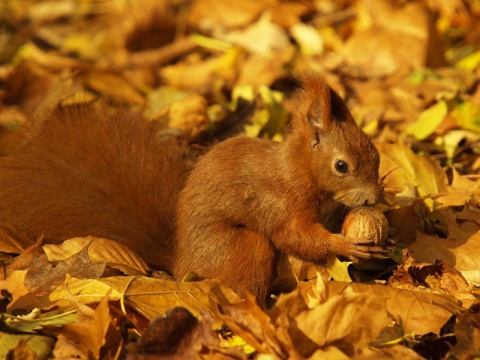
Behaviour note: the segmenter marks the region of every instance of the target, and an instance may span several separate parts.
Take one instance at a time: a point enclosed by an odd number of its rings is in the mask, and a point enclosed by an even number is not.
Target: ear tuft
[[[301,107],[300,108],[299,115],[313,127],[319,129],[324,129],[328,127],[332,120],[331,88],[319,73],[301,73],[296,75],[303,91]]]

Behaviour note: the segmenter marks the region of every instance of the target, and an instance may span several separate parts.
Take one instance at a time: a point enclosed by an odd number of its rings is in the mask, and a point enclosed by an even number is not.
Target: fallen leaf
[[[0,280],[0,289],[7,291],[11,295],[12,299],[8,305],[8,309],[14,308],[15,302],[24,297],[28,297],[30,290],[26,287],[24,283],[26,275],[28,270],[24,269],[25,270],[18,270],[14,271],[8,275],[5,280]]]
[[[5,359],[11,358],[16,359],[48,359],[54,344],[55,340],[51,337],[39,335],[11,334],[4,332],[0,332],[0,358]]]
[[[231,305],[224,306],[224,311],[226,315],[223,320],[228,327],[233,330],[235,334],[239,336],[243,339],[257,351],[261,354],[270,355],[276,358],[285,358],[288,350],[285,347],[285,343],[292,352],[293,347],[288,337],[283,339],[278,339],[275,328],[269,317],[255,302],[253,296],[247,294],[246,298],[244,301]]]
[[[300,288],[289,294],[281,295],[273,311],[275,323],[281,327],[287,325],[285,330],[289,335],[293,344],[297,344],[296,349],[304,357],[310,357],[318,348],[323,350],[331,346],[335,346],[341,349],[349,356],[359,352],[369,341],[373,341],[388,324],[392,321],[386,310],[384,301],[378,301],[378,297],[373,294],[355,292],[343,283],[344,289],[341,293],[334,291],[329,285],[334,282],[325,283],[319,276],[316,284],[308,284],[304,290]],[[368,328],[363,325],[367,320],[369,324]],[[328,296],[325,286],[328,285]],[[350,345],[348,347],[342,346],[346,344]]]
[[[454,330],[456,337],[456,343],[446,356],[464,357],[469,356],[473,357],[478,356],[478,349],[480,349],[480,328],[479,303],[473,305],[468,309],[458,316]]]
[[[433,133],[434,133],[440,124],[442,123],[448,112],[448,109],[446,101],[442,100],[425,110],[419,115],[418,119],[407,128],[406,132],[414,136],[419,140],[425,139]]]
[[[64,260],[58,262],[55,267],[49,262],[47,256],[43,254],[34,259],[27,273],[25,280],[25,284],[31,292],[39,296],[52,291],[63,283],[67,274],[74,277],[81,278],[97,278],[101,276],[105,268],[105,262],[92,262],[88,255],[88,246],[85,246],[81,251]]]
[[[213,330],[213,322],[208,313],[202,315],[202,321],[199,320],[185,309],[180,307],[176,307],[168,311],[165,317],[161,316],[152,320],[147,329],[136,343],[128,348],[127,354],[129,358],[145,356],[145,354],[151,355],[174,357],[180,359],[193,359],[200,356],[209,358],[209,355],[215,358],[215,352],[217,355],[223,354],[227,359],[229,353],[236,359],[242,359],[247,357],[238,349],[234,349],[230,350],[225,348],[219,349],[220,337]]]
[[[462,309],[457,299],[450,295],[396,288],[389,286],[376,284],[372,285],[368,284],[351,283],[329,282],[328,287],[329,294],[341,294],[345,289],[350,287],[354,292],[367,293],[374,297],[376,302],[385,304],[386,309],[401,326],[404,334],[423,334],[431,332],[438,333],[440,329],[447,321],[451,316]]]
[[[90,71],[86,71],[82,76],[87,86],[96,91],[112,97],[115,99],[120,99],[126,102],[134,104],[143,105],[145,104],[145,98],[140,93],[138,89],[134,87],[131,83],[124,78],[122,74],[116,74],[115,72],[101,71],[92,68]]]
[[[230,28],[240,27],[249,24],[260,15],[260,13],[266,9],[270,2],[267,0],[232,0],[227,3],[221,0],[203,0],[199,1],[195,1],[190,9],[188,18],[189,22],[196,26],[201,26],[206,23],[210,22]]]
[[[338,259],[336,255],[330,254],[327,258],[326,267],[327,265],[327,270],[330,275],[335,281],[348,282],[353,282],[348,272],[348,266],[353,262],[347,261],[343,262]]]
[[[73,309],[71,299],[72,295],[78,303],[86,304],[99,303],[108,293],[111,301],[119,301],[122,297],[122,290],[118,291],[114,289],[111,283],[115,283],[116,278],[111,279],[107,278],[99,279],[91,279],[81,280],[67,276],[67,277],[64,283],[49,294],[48,299],[48,303],[44,304],[44,308],[55,307],[67,311]],[[120,277],[122,284],[131,280],[131,278],[125,277]]]
[[[412,68],[420,68],[426,65],[428,57],[429,40],[433,35],[434,30],[429,24],[432,16],[426,6],[419,2],[411,3],[395,6],[389,0],[376,0],[374,1],[360,1],[356,4],[359,12],[365,11],[364,20],[367,16],[371,23],[356,31],[346,42],[342,52],[346,64],[343,70],[355,76],[365,77],[389,75],[403,67]],[[408,48],[408,53],[402,50]],[[362,19],[362,15],[357,18]],[[434,51],[433,47],[430,51]]]
[[[77,323],[65,325],[59,332],[71,341],[78,344],[79,348],[87,350],[89,354],[95,358],[99,358],[101,348],[106,342],[106,335],[110,325],[111,318],[108,306],[109,296],[108,292],[105,297],[101,300],[94,311],[89,308],[77,307],[77,312],[79,319]],[[84,309],[88,309],[85,313]]]
[[[437,259],[441,259],[460,271],[478,270],[480,266],[480,256],[478,250],[478,243],[480,240],[480,232],[473,234],[470,238],[461,240],[445,239],[417,232],[417,240],[408,246],[408,249],[412,251],[417,260],[423,262],[433,262]]]
[[[246,28],[239,30],[234,30],[227,32],[222,32],[218,31],[214,33],[214,36],[219,39],[223,40],[245,49],[251,53],[258,53],[262,54],[280,52],[286,51],[291,45],[287,34],[283,28],[278,25],[271,22],[271,15],[268,13],[264,13],[257,21]]]
[[[380,167],[379,174],[385,187],[385,192],[388,198],[390,195],[395,204],[400,205],[409,205],[418,198],[437,194],[441,192],[445,192],[448,184],[447,178],[443,169],[432,159],[425,155],[417,155],[403,143],[399,142],[394,144],[382,143],[378,143],[377,147],[380,153]],[[426,198],[425,203],[431,207],[435,206],[433,200]]]
[[[45,244],[43,248],[49,260],[55,262],[62,261],[80,252],[83,248],[88,248],[88,256],[91,261],[99,263],[105,262],[110,267],[120,270],[127,275],[145,275],[149,269],[143,261],[134,251],[115,241],[107,239],[91,237],[75,238],[67,240],[58,245],[54,244]],[[72,273],[71,275],[75,277]]]
[[[69,339],[62,334],[57,335],[57,341],[55,342],[55,346],[51,354],[57,359],[72,359],[89,360],[87,349],[82,349],[79,344]]]
[[[474,199],[475,193],[480,192],[480,180],[474,181],[467,178],[459,174],[457,170],[452,169],[453,175],[453,180],[451,184],[444,187],[442,192],[433,196],[437,208],[444,208],[450,206],[463,206],[471,200]]]
[[[56,311],[52,311],[47,313],[40,313],[40,309],[35,309],[28,314],[18,315],[3,314],[4,325],[9,329],[15,332],[28,333],[35,333],[45,327],[51,326],[54,327],[59,327],[68,324],[74,323],[78,321],[78,317],[74,311],[66,312],[64,313]]]
[[[139,312],[150,319],[160,315],[165,315],[166,311],[176,306],[182,306],[186,308],[196,316],[200,316],[201,312],[209,312],[213,319],[218,319],[220,314],[218,308],[217,301],[222,305],[238,302],[240,299],[229,289],[220,284],[218,281],[210,280],[195,282],[184,282],[164,281],[142,277],[132,279],[118,278],[102,279],[107,284],[111,284],[114,289],[118,291],[122,291],[126,302],[132,306]],[[123,282],[124,286],[120,286]]]

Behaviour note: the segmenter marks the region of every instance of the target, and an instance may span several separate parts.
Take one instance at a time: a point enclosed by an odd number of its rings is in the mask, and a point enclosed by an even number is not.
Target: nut
[[[384,214],[380,211],[371,207],[358,207],[348,213],[342,225],[342,233],[347,237],[359,239],[368,239],[374,242],[378,246],[383,246],[388,238],[388,221]]]

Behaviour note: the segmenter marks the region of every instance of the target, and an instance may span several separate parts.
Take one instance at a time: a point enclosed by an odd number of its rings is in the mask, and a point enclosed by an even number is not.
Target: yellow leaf
[[[251,102],[254,100],[255,94],[253,87],[254,86],[246,85],[244,86],[237,86],[233,89],[232,94],[232,111],[235,111],[237,107],[239,99],[243,99],[249,102]]]
[[[100,54],[98,50],[98,46],[100,43],[101,37],[99,32],[91,33],[86,32],[84,33],[78,33],[70,34],[65,40],[63,44],[63,48],[68,51],[73,52],[80,54],[83,58],[95,60],[95,59],[99,58]]]
[[[389,144],[387,143],[376,143],[377,147],[380,153],[381,160],[379,173],[385,187],[385,193],[387,196],[393,195],[393,199],[389,200],[393,203],[408,205],[420,197],[425,197],[447,191],[445,190],[448,183],[445,171],[432,159],[425,155],[416,155],[409,147],[402,143]],[[428,198],[424,200],[428,206],[433,207],[433,200]]]
[[[353,282],[349,275],[348,271],[348,267],[352,262],[347,261],[342,263],[334,254],[330,254],[327,258],[327,270],[332,278],[337,281],[348,282]]]
[[[245,125],[245,132],[247,136],[254,137],[260,136],[267,134],[269,138],[281,139],[281,137],[276,136],[283,128],[288,118],[288,114],[287,112],[281,103],[283,94],[277,91],[273,91],[269,87],[262,85],[259,89],[259,94],[264,106],[256,112],[253,117],[253,123],[249,125]],[[243,87],[238,90],[245,89],[245,96],[251,96],[250,87]]]
[[[458,125],[465,129],[474,131],[480,134],[480,106],[472,101],[469,100],[458,103],[452,111],[451,114],[455,121]]]
[[[233,45],[225,41],[220,40],[208,37],[199,34],[196,34],[192,35],[192,40],[198,45],[205,48],[218,51],[225,52],[231,50],[233,47]]]
[[[50,293],[49,298],[50,301],[60,308],[71,309],[72,305],[70,298],[71,295],[78,301],[84,304],[89,304],[99,302],[112,288],[111,284],[107,280],[111,278],[81,280],[73,278],[67,276],[67,279],[63,285],[58,287],[57,289]],[[109,296],[111,301],[120,300],[122,295],[120,291],[112,291]],[[125,281],[129,281],[131,277],[120,277]]]
[[[299,45],[302,53],[308,56],[318,55],[322,53],[324,46],[324,42],[322,37],[318,31],[313,26],[302,23],[298,23],[293,26],[290,29],[291,34]]]
[[[406,132],[414,136],[419,140],[423,140],[433,133],[443,121],[448,112],[448,107],[446,101],[442,100],[434,105],[422,112],[416,122],[412,124],[407,128]]]
[[[465,57],[459,61],[456,65],[457,67],[473,71],[477,69],[480,65],[480,50],[477,51]]]
[[[108,291],[107,294],[101,300],[94,311],[89,311],[85,314],[78,310],[79,321],[75,323],[65,325],[62,330],[62,334],[71,340],[80,345],[80,348],[87,349],[96,359],[100,358],[100,350],[107,340],[106,334],[110,325],[111,318],[108,303],[110,300]]]
[[[268,122],[270,117],[269,111],[267,109],[263,109],[261,110],[256,112],[254,115],[252,124],[248,124],[244,126],[245,132],[246,135],[250,137],[257,137]]]

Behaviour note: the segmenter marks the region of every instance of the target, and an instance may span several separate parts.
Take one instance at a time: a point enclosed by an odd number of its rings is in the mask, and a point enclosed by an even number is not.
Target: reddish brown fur
[[[177,196],[183,185],[185,174],[191,164],[189,151],[175,139],[159,140],[156,128],[136,114],[119,111],[109,114],[89,108],[85,109],[77,108],[58,112],[47,119],[40,119],[17,141],[26,140],[25,146],[0,159],[0,221],[30,234],[32,238],[44,234],[47,242],[59,242],[71,237],[91,235],[117,240],[135,250],[149,263],[171,269],[173,261],[174,210]]]
[[[192,172],[180,196],[177,213],[177,257],[174,268],[174,276],[179,279],[192,270],[202,276],[221,279],[243,296],[247,290],[252,293],[263,303],[268,292],[274,272],[276,249],[306,260],[316,261],[323,258],[329,253],[339,254],[352,259],[382,257],[381,249],[371,247],[365,242],[356,242],[341,235],[331,233],[321,225],[335,208],[342,205],[350,207],[375,203],[377,196],[377,189],[379,158],[376,150],[368,138],[355,123],[343,102],[319,77],[308,76],[303,78],[304,91],[301,108],[293,121],[294,129],[285,142],[281,143],[244,137],[236,137],[217,145],[200,161]],[[348,161],[349,175],[340,174],[333,169],[336,158]]]

